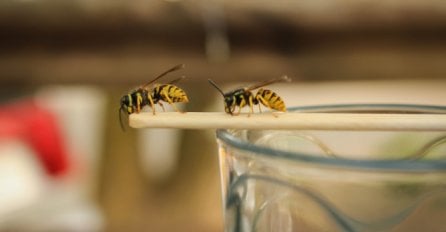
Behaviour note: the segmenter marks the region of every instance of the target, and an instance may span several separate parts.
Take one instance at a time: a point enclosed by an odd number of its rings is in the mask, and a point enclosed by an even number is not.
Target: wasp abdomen
[[[174,103],[175,102],[182,102],[186,103],[189,101],[187,96],[184,90],[174,85],[168,84],[164,84],[155,87],[153,93],[154,99],[157,99],[165,101]]]
[[[262,103],[265,106],[272,109],[285,112],[286,111],[286,107],[284,101],[274,92],[270,90],[266,89],[259,89],[256,95],[255,99]]]

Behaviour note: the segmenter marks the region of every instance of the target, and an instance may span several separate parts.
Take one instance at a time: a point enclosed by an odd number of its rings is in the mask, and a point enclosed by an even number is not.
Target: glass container
[[[237,130],[221,129],[217,131],[225,224],[225,231],[276,231],[280,232],[303,231],[307,232],[320,231],[355,231],[393,231],[398,232],[417,231],[446,232],[446,131],[379,131],[307,130]],[[289,110],[300,112],[349,113],[382,113],[431,114],[446,113],[446,107],[419,105],[327,105],[293,108]]]

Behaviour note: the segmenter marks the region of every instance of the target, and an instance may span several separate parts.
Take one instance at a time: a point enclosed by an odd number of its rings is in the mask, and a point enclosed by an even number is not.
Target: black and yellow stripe
[[[174,85],[168,84],[164,84],[162,85],[158,85],[153,89],[152,96],[155,102],[156,103],[161,100],[169,103],[170,104],[180,102],[187,103],[189,100],[184,90]]]
[[[272,109],[285,112],[286,111],[286,107],[284,101],[274,92],[270,90],[266,89],[259,89],[256,95],[256,100],[260,102],[265,106],[271,109]]]

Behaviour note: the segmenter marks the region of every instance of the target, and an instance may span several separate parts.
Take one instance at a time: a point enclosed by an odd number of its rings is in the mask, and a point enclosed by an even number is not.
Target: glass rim
[[[319,165],[329,166],[335,168],[343,168],[367,170],[371,171],[375,170],[390,171],[394,172],[398,171],[409,172],[426,172],[438,170],[442,171],[446,171],[446,160],[393,160],[356,160],[344,158],[316,156],[309,154],[279,150],[257,145],[241,140],[235,136],[227,129],[218,129],[216,132],[217,139],[238,149],[266,157],[284,159],[288,161]],[[394,111],[408,113],[423,113],[446,114],[446,106],[413,104],[333,104],[331,105],[317,105],[288,108],[289,111],[314,112],[346,112],[355,110],[384,111]]]

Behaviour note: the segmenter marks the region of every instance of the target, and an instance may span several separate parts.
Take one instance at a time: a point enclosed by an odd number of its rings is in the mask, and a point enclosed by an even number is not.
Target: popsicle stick
[[[291,129],[332,130],[352,130],[359,131],[363,130],[384,131],[446,131],[446,114],[363,114],[341,113],[298,113],[294,112],[280,113],[274,113],[278,117],[274,117],[271,113],[253,114],[249,117],[245,114],[234,116],[218,112],[190,112],[186,113],[170,112],[157,112],[155,116],[151,113],[130,114],[129,121],[130,126],[134,128],[170,128],[193,129],[215,129],[219,128],[236,129],[276,129],[280,130]]]

